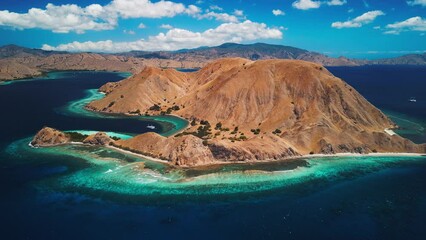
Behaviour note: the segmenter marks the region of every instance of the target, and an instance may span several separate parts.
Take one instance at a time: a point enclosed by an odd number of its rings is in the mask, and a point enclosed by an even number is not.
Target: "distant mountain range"
[[[328,66],[348,66],[359,65],[357,62],[343,57],[339,58],[332,58],[322,54],[306,50],[288,46],[267,44],[263,43],[247,44],[226,43],[219,46],[213,47],[203,47],[195,49],[187,49],[175,51],[159,51],[155,52],[137,51],[133,51],[124,53],[120,53],[117,55],[141,58],[152,58],[180,60],[199,61],[209,61],[221,58],[240,57],[252,60],[269,59],[293,59],[309,61],[319,63]]]
[[[138,72],[145,66],[153,66],[167,68],[200,68],[210,61],[219,58],[240,57],[252,60],[267,59],[292,59],[303,60],[317,63],[327,66],[348,66],[371,65],[426,65],[426,53],[405,55],[400,57],[374,60],[367,60],[351,59],[344,57],[334,58],[318,53],[306,50],[288,46],[267,44],[263,43],[247,44],[226,43],[219,46],[213,47],[202,47],[194,49],[184,49],[176,51],[135,51],[112,54],[86,53],[75,53],[55,51],[47,51],[39,49],[33,49],[12,45],[7,45],[0,48],[0,80],[7,80],[38,76],[45,72],[57,70],[96,70],[125,71]]]

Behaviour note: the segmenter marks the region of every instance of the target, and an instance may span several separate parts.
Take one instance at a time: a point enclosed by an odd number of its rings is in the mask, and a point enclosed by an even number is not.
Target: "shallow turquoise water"
[[[315,181],[325,182],[360,176],[387,168],[399,163],[422,162],[426,161],[426,157],[420,156],[400,156],[396,157],[382,156],[330,157],[301,159],[299,164],[290,169],[281,170],[271,164],[269,168],[259,166],[258,171],[255,164],[251,164],[251,171],[242,164],[224,165],[218,168],[216,172],[212,173],[208,171],[204,174],[201,169],[196,177],[186,175],[186,169],[175,169],[165,164],[151,161],[102,147],[78,145],[68,145],[44,148],[32,148],[27,145],[31,138],[16,141],[7,147],[8,154],[16,155],[23,159],[45,155],[53,155],[59,158],[68,157],[79,158],[85,161],[90,166],[54,178],[46,181],[41,181],[40,186],[48,186],[56,190],[63,191],[71,189],[79,189],[87,193],[100,191],[113,194],[120,194],[136,196],[154,196],[189,195],[198,196],[232,194],[268,191]],[[232,171],[225,171],[231,166]],[[144,163],[143,167],[140,163]]]
[[[172,116],[126,116],[114,114],[105,114],[88,110],[84,107],[91,102],[100,99],[104,97],[104,93],[99,92],[97,89],[89,89],[85,91],[85,98],[75,100],[70,102],[64,106],[56,109],[57,112],[66,116],[74,117],[97,118],[101,119],[102,118],[129,119],[138,119],[142,121],[151,121],[156,122],[161,125],[162,128],[160,134],[164,136],[169,136],[174,134],[180,131],[185,128],[189,124],[186,120],[178,117]]]

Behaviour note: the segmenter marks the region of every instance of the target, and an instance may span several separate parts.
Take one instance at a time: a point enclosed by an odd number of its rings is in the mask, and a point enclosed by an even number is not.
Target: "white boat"
[[[148,125],[147,128],[151,129],[155,129],[155,126],[151,125]]]
[[[413,97],[412,97],[408,100],[411,102],[416,102],[417,100]]]

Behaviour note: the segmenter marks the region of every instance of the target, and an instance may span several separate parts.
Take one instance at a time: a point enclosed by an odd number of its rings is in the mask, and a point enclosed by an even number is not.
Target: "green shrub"
[[[161,109],[161,107],[159,105],[155,104],[149,108],[149,110],[154,111],[160,111]]]
[[[82,141],[88,137],[88,135],[87,135],[76,132],[69,132],[67,133],[66,133],[69,137],[72,142],[84,142]]]

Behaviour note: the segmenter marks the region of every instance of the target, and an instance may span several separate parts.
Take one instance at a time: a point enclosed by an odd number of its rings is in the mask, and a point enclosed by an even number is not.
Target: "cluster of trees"
[[[256,129],[251,129],[251,132],[255,134],[256,135],[258,135],[259,134],[261,130],[258,128]]]
[[[272,133],[274,134],[278,134],[277,135],[282,133],[283,132],[279,129],[275,129]]]

